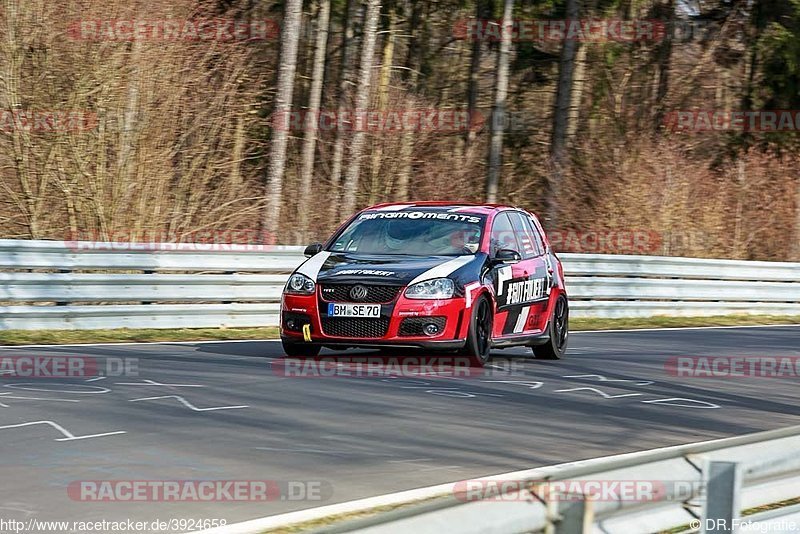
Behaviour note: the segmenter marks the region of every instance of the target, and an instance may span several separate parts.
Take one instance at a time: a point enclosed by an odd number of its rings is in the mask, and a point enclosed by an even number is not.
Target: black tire
[[[564,358],[566,354],[568,342],[569,324],[569,310],[567,296],[561,295],[556,303],[554,312],[548,327],[550,338],[546,344],[531,347],[536,359],[547,360],[556,360]]]
[[[320,353],[321,347],[320,345],[314,345],[306,343],[299,343],[288,339],[282,338],[282,344],[285,354],[290,357],[309,357],[307,358],[315,357]]]
[[[475,367],[483,367],[489,359],[491,348],[491,336],[493,321],[493,315],[491,302],[485,295],[481,295],[474,303],[470,320],[470,325],[465,346],[462,353],[470,359],[470,364]]]

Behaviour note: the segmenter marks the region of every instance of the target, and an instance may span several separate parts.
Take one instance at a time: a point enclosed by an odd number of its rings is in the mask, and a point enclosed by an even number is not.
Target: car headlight
[[[455,290],[454,284],[452,280],[448,278],[440,278],[421,282],[410,286],[406,289],[405,296],[411,299],[448,299],[453,297]]]
[[[313,294],[315,290],[315,283],[305,275],[297,273],[290,277],[285,289],[285,292],[290,294],[309,295]]]

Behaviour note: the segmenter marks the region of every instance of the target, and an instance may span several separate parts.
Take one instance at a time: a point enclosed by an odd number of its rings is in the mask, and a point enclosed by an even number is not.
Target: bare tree
[[[483,41],[480,37],[475,37],[472,43],[468,86],[467,95],[467,110],[471,121],[477,109],[480,85],[480,69],[483,56]],[[476,0],[476,18],[478,23],[482,25],[489,20],[493,11],[493,0]],[[475,139],[477,132],[475,128],[469,128],[465,134],[465,152],[469,151]]]
[[[273,129],[267,176],[267,193],[266,197],[267,205],[264,215],[264,229],[272,235],[277,235],[281,212],[283,180],[285,171],[288,136],[285,119],[291,111],[301,23],[302,11],[302,0],[287,0],[285,8],[284,23],[282,30],[280,60],[274,109],[278,127]]]
[[[378,89],[378,101],[377,106],[379,111],[384,111],[388,101],[394,56],[395,38],[395,10],[393,6],[389,11],[388,16],[389,20],[383,45],[382,61]],[[372,155],[369,202],[374,203],[379,194],[380,187],[379,178],[383,156],[383,145],[382,140],[375,144]]]
[[[578,42],[573,38],[565,37],[562,47],[559,62],[559,73],[556,91],[556,98],[553,116],[553,124],[550,148],[550,155],[553,166],[553,171],[548,184],[548,226],[553,227],[557,226],[559,189],[563,178],[563,169],[565,161],[572,94],[576,56],[578,48]],[[567,0],[566,7],[566,19],[570,21],[578,21],[580,6],[580,0]]]
[[[318,116],[320,108],[325,67],[329,20],[331,4],[330,0],[320,0],[317,19],[317,29],[311,87],[309,98],[308,112],[314,123],[312,127],[306,130],[302,149],[300,179],[300,198],[311,198],[312,177],[314,173],[315,152],[317,137]],[[308,213],[308,206],[303,203],[297,203],[298,209],[298,224],[301,238],[304,242],[307,237],[309,220]]]
[[[380,14],[381,0],[368,0],[365,21],[357,90],[355,100],[355,113],[367,110],[369,103],[371,80],[377,32],[377,27]],[[342,206],[343,213],[351,213],[355,209],[357,191],[366,133],[362,129],[356,128],[353,137],[351,150],[350,161],[345,178]]]
[[[571,92],[571,99],[569,116],[567,128],[567,142],[569,143],[573,141],[577,133],[580,117],[581,107],[586,80],[587,57],[589,48],[588,45],[582,45],[579,49],[576,55],[573,83],[573,88]]]
[[[505,127],[506,107],[509,79],[509,69],[511,48],[514,0],[505,0],[502,23],[501,42],[498,55],[495,95],[491,121],[491,133],[488,163],[488,171],[486,191],[487,202],[494,204],[497,200],[498,184],[502,163],[503,141]]]
[[[418,91],[420,69],[422,61],[424,36],[423,2],[416,0],[410,0],[410,6],[407,5],[411,12],[408,31],[410,38],[405,61],[404,77],[410,91],[414,92]],[[413,155],[415,136],[413,130],[402,133],[399,160],[399,169],[397,175],[396,198],[401,201],[409,200],[409,185],[413,168]]]
[[[21,22],[20,6],[18,0],[5,0],[5,9],[6,28],[2,49],[3,63],[5,68],[0,76],[0,81],[4,91],[5,108],[15,113],[23,112],[23,99],[21,84],[23,63],[26,56],[25,52],[24,33],[20,32]],[[17,204],[24,215],[30,238],[36,239],[39,235],[39,221],[37,205],[37,189],[33,169],[31,135],[23,128],[14,127],[11,133],[13,168],[22,193],[22,198],[17,200]]]
[[[655,111],[653,125],[654,129],[659,129],[662,124],[667,103],[666,98],[669,92],[670,86],[670,72],[673,48],[671,35],[667,37],[659,45],[656,52],[657,82],[656,86],[654,107]],[[666,21],[668,28],[672,28],[675,18],[675,0],[665,0],[656,6],[656,18]]]
[[[338,96],[338,108],[337,117],[342,117],[347,108],[351,81],[352,50],[355,40],[354,21],[356,0],[347,0],[343,17],[343,35],[341,49]],[[345,133],[342,128],[336,128],[332,157],[330,179],[332,192],[337,198],[341,195],[340,186],[345,148]],[[334,223],[338,220],[338,202],[331,202],[329,206],[329,213]]]

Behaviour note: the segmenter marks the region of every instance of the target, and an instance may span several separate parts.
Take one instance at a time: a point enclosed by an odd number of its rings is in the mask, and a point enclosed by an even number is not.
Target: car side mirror
[[[304,251],[304,255],[309,258],[317,254],[322,251],[323,247],[322,243],[314,243],[307,246]]]
[[[499,264],[512,264],[520,262],[522,258],[520,254],[516,251],[509,249],[499,249],[495,254],[493,261]]]

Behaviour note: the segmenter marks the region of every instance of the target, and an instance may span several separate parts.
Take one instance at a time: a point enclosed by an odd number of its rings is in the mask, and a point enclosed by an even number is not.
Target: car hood
[[[315,263],[320,266],[317,272],[304,272],[319,282],[334,283],[356,283],[390,285],[406,285],[415,281],[448,276],[477,258],[473,255],[461,256],[431,256],[421,257],[417,256],[379,255],[322,252],[307,262],[304,266]]]

